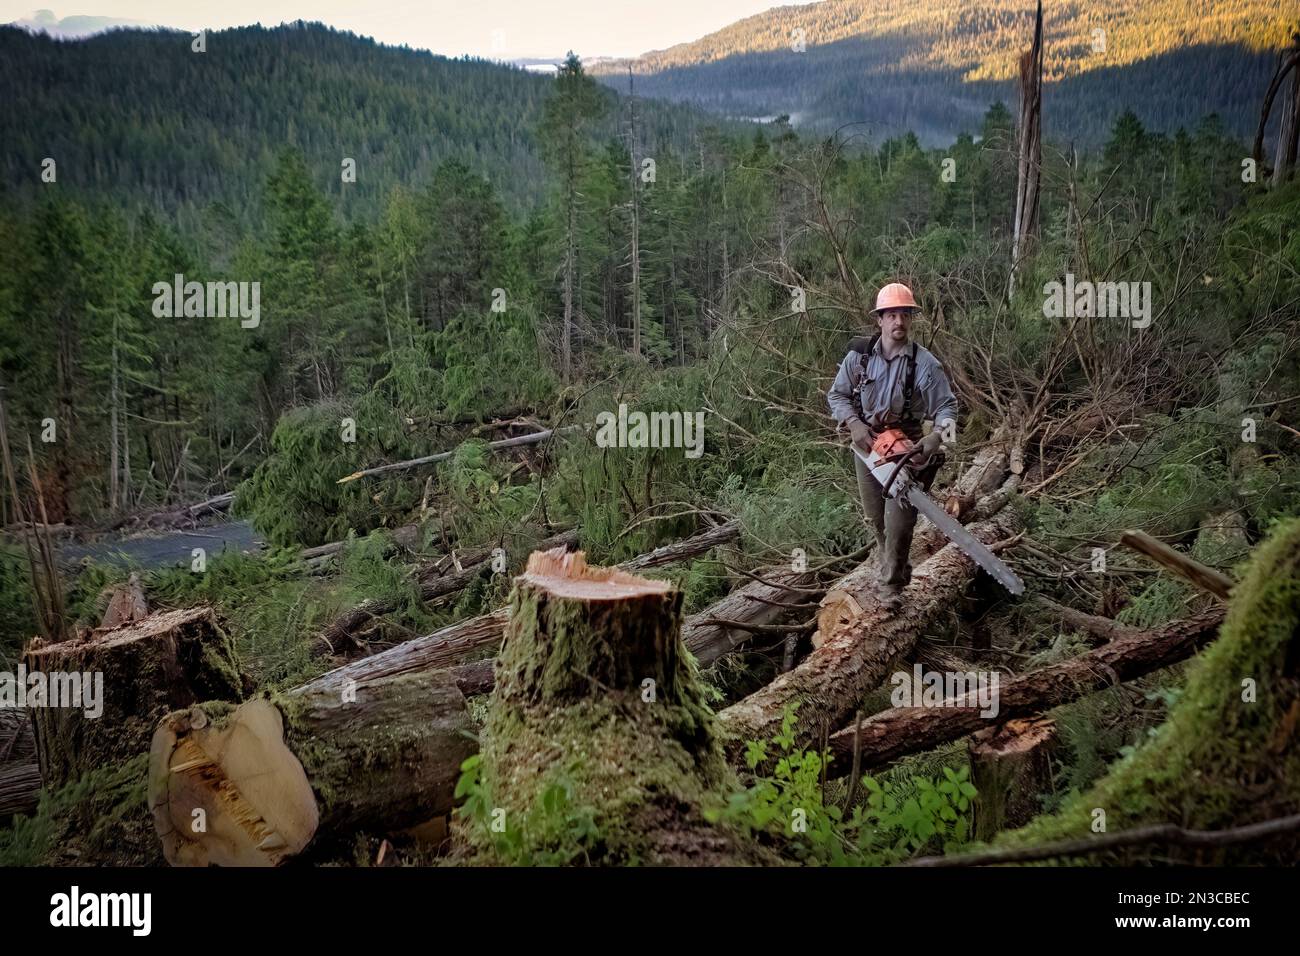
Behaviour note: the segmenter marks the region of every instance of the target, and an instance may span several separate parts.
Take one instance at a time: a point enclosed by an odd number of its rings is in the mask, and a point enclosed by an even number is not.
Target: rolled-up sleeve
[[[857,360],[857,353],[849,352],[841,363],[834,381],[827,394],[828,402],[832,416],[838,425],[842,425],[848,420],[860,417],[854,403],[854,391],[852,381],[852,367]]]
[[[920,386],[926,401],[927,415],[937,426],[944,421],[950,420],[957,425],[958,404],[947,375],[940,363],[934,362],[928,369],[924,379]]]

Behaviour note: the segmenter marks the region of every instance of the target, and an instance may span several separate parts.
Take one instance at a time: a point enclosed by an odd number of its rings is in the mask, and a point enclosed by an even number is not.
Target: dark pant
[[[873,528],[878,549],[882,583],[895,587],[903,587],[911,580],[912,568],[908,559],[917,513],[910,503],[896,497],[884,498],[882,488],[855,453],[854,460],[861,501],[869,524]],[[926,466],[913,475],[920,486],[928,491],[943,460],[943,455],[937,453]]]

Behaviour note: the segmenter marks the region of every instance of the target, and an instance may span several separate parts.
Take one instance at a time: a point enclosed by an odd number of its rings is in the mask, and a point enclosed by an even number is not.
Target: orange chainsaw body
[[[911,451],[914,446],[912,442],[901,429],[887,429],[878,435],[872,445],[872,451],[883,461],[888,461],[901,457]]]

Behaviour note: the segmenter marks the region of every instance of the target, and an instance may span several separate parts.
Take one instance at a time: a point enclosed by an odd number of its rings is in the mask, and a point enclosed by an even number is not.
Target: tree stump
[[[234,708],[216,702],[169,714],[157,727],[150,754],[149,802],[166,859],[174,865],[274,866],[304,852],[313,842],[360,832],[389,833],[420,824],[451,809],[462,762],[474,751],[473,724],[452,673],[432,670],[385,678],[340,689],[328,683],[304,685],[285,695],[254,700]]]
[[[167,712],[209,699],[240,700],[244,692],[233,643],[218,624],[211,607],[198,607],[156,614],[112,630],[95,630],[89,639],[29,646],[22,661],[29,681],[45,683],[50,704],[60,688],[69,692],[81,688],[83,702],[99,688],[101,713],[93,717],[94,706],[35,706],[28,696],[41,776],[48,789],[60,786],[95,768],[120,762],[146,752],[158,720]]]
[[[974,806],[974,839],[988,842],[1000,831],[1022,826],[1041,811],[1037,796],[1051,785],[1050,756],[1056,742],[1055,722],[1045,718],[1033,719],[1014,719],[999,727],[986,729],[972,736],[970,745],[971,781],[978,793]]]
[[[509,620],[483,736],[480,797],[484,814],[501,825],[496,833],[486,819],[468,816],[456,819],[457,853],[492,862],[564,862],[678,864],[736,863],[756,860],[763,851],[704,821],[700,806],[733,781],[712,732],[712,719],[680,637],[681,594],[670,583],[640,578],[618,570],[588,567],[582,553],[535,552],[515,584]]]

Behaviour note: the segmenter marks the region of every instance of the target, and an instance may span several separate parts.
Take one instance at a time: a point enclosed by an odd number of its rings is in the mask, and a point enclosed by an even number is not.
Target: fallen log
[[[0,824],[5,824],[16,815],[30,815],[38,808],[41,785],[41,777],[39,767],[33,762],[0,765]]]
[[[455,564],[449,556],[424,567],[417,573],[421,591],[421,599],[427,603],[437,601],[462,591],[481,575],[492,559],[497,549],[493,548],[482,548],[458,555],[459,568],[448,573],[448,567],[455,568]],[[537,550],[549,550],[557,547],[572,551],[578,546],[579,536],[576,530],[567,530],[547,538],[537,545]]]
[[[150,750],[148,801],[166,859],[173,865],[276,866],[322,841],[361,832],[387,833],[413,826],[450,811],[462,761],[476,750],[473,721],[450,674],[430,671],[374,680],[338,691],[334,685],[310,683],[275,698],[259,698],[236,707],[210,703],[169,714],[158,724]]]
[[[318,634],[312,647],[313,656],[332,655],[355,656],[365,650],[357,639],[358,632],[374,619],[393,612],[399,607],[395,601],[375,598],[366,600],[339,615]],[[431,563],[417,572],[421,600],[428,603],[461,590],[482,573],[484,564],[493,554],[488,548],[475,552],[469,565],[450,575],[442,573],[443,561]],[[577,545],[577,532],[570,531],[548,538],[544,544],[549,547],[572,547]]]
[[[340,666],[319,677],[315,681],[332,681],[339,687],[386,677],[438,668],[447,668],[463,662],[476,652],[497,647],[501,641],[508,618],[508,608],[504,607],[447,626],[427,635],[404,642],[379,653]]]
[[[1215,596],[1220,600],[1227,600],[1235,582],[1230,577],[1187,556],[1141,531],[1130,530],[1121,535],[1121,543],[1147,557],[1157,564],[1189,582],[1200,589]]]
[[[625,572],[634,573],[659,567],[695,557],[715,547],[736,539],[740,533],[739,521],[731,520],[685,539],[665,545],[621,563],[618,567]],[[548,550],[539,546],[539,550]]]
[[[475,654],[496,648],[502,640],[509,611],[507,606],[488,613],[450,624],[430,634],[401,643],[378,654],[362,658],[328,672],[317,680],[332,679],[342,686],[351,681],[362,681],[427,669],[452,667],[465,662]],[[705,553],[716,545],[716,528],[674,544],[674,560],[681,560]]]
[[[860,739],[860,761],[863,769],[883,766],[909,754],[929,750],[1008,720],[1037,715],[1082,697],[1188,659],[1214,640],[1225,617],[1223,608],[1213,608],[1195,616],[1109,642],[1078,657],[1000,682],[997,696],[998,710],[992,718],[981,716],[981,705],[891,708],[863,722],[860,728],[850,727],[832,734],[828,741],[833,773],[847,773],[853,759],[855,733]]]
[[[305,562],[314,567],[319,565],[329,558],[338,555],[349,542],[345,540],[339,540],[301,550],[300,556]],[[409,550],[415,549],[420,539],[420,524],[408,524],[392,529],[392,539],[399,548]]]
[[[1058,603],[1042,596],[1037,596],[1038,602],[1060,619],[1062,623],[1104,641],[1110,641],[1142,634],[1141,629],[1121,623],[1113,619],[1080,611]]]
[[[141,525],[148,528],[159,528],[192,523],[203,517],[228,511],[232,506],[235,496],[232,491],[193,503],[141,514],[128,515],[118,520],[109,526],[109,530],[115,531],[130,526]]]
[[[683,625],[682,634],[685,644],[702,666],[708,666],[752,640],[754,630],[718,622],[732,622],[759,627],[773,623],[789,610],[785,605],[803,599],[810,602],[819,598],[825,589],[817,586],[817,577],[813,572],[779,568],[763,570],[761,577],[737,588],[701,612],[687,617]]]
[[[455,449],[424,457],[392,463],[361,470],[339,479],[337,483],[341,484],[367,477],[420,466],[450,459],[455,453]],[[504,439],[487,443],[486,448],[490,450],[499,450],[541,443],[555,435],[579,430],[584,426],[572,425],[557,429],[548,429],[531,434]]]
[[[0,708],[0,765],[15,763],[34,763],[36,759],[35,754],[35,742],[28,709]]]
[[[92,631],[88,640],[75,639],[51,644],[33,642],[22,659],[30,680],[39,671],[47,702],[61,701],[61,706],[40,705],[28,699],[41,775],[48,788],[60,786],[97,767],[122,761],[147,751],[154,728],[165,713],[204,700],[240,700],[245,692],[233,644],[219,625],[211,608],[203,606],[153,614],[144,620],[107,631]]]
[[[951,544],[918,566],[904,591],[901,609],[893,613],[881,607],[878,600],[864,596],[861,612],[832,632],[803,662],[762,689],[718,713],[719,723],[729,755],[737,760],[749,740],[768,741],[779,731],[787,705],[799,704],[799,739],[807,744],[827,728],[841,726],[853,712],[864,694],[880,685],[896,660],[912,651],[921,632],[935,620],[973,580],[978,566]],[[970,527],[971,534],[986,545],[1015,533],[1020,524],[1015,513],[1005,508],[991,519]]]
[[[1019,475],[1012,474],[1008,479],[1009,454],[1000,442],[980,450],[971,466],[954,483],[948,495],[949,502],[958,504],[949,507],[963,524],[986,519],[1001,510],[1019,485]],[[874,554],[829,589],[822,601],[818,616],[818,628],[813,637],[813,647],[819,646],[829,635],[851,623],[875,602],[875,590],[879,576],[878,557]],[[931,522],[922,516],[917,524],[910,553],[910,562],[916,567],[947,544],[947,540]]]
[[[681,593],[668,582],[642,578],[613,569],[587,567],[582,554],[534,553],[512,594],[510,621],[498,665],[500,677],[483,730],[481,783],[503,813],[504,835],[492,831],[497,814],[467,814],[453,824],[459,852],[481,862],[580,861],[599,864],[705,865],[760,861],[765,853],[756,842],[705,822],[703,804],[719,799],[732,780],[714,736],[702,690],[683,650],[679,633]],[[564,781],[564,802],[590,824],[585,830],[529,825],[533,814],[554,802],[557,781]]]

